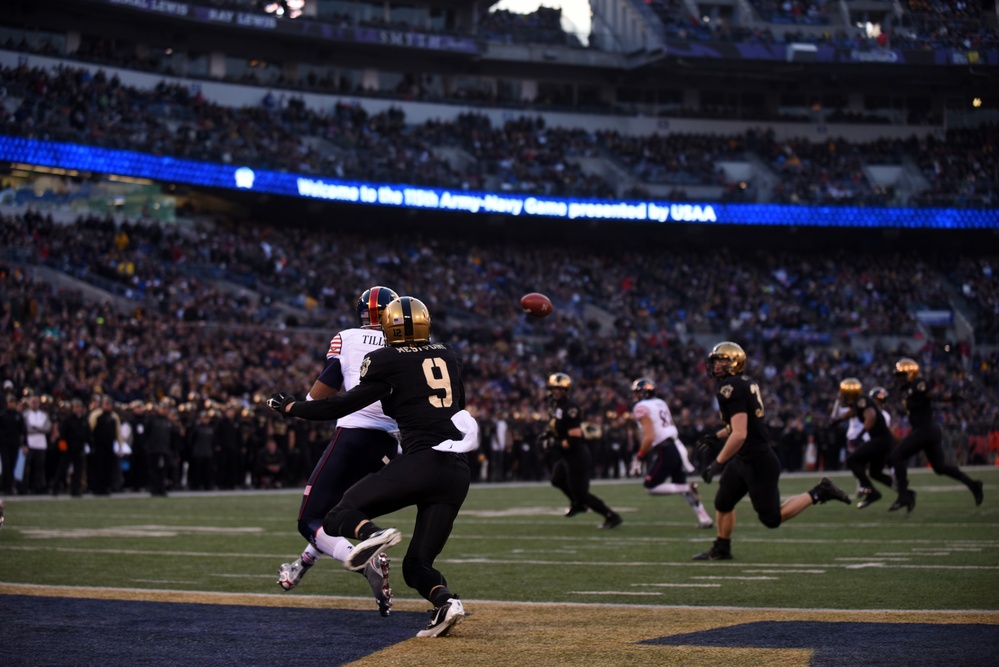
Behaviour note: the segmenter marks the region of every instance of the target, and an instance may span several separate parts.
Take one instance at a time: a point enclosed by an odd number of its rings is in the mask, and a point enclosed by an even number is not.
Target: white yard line
[[[524,565],[546,566],[611,567],[684,567],[741,568],[746,567],[804,569],[816,567],[815,563],[750,563],[713,561],[709,564],[687,560],[679,561],[579,561],[555,559],[438,558],[436,562],[451,564]],[[184,551],[55,547],[40,545],[36,546],[0,546],[0,551],[81,553],[127,555],[211,558],[239,558],[272,560],[285,558],[288,554],[253,554],[234,552],[194,552]],[[893,563],[891,567],[900,569],[965,570],[993,571],[999,570],[998,566]],[[869,558],[848,558],[836,559],[846,561],[853,560],[866,562],[902,559]],[[822,567],[847,569],[852,565],[837,563],[822,563]]]

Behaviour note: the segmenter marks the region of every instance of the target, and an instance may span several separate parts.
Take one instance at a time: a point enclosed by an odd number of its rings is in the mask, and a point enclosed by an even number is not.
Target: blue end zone
[[[761,621],[699,632],[667,636],[638,643],[649,645],[728,647],[733,648],[810,649],[815,652],[810,663],[812,667],[862,666],[867,667],[900,667],[958,665],[965,667],[994,667],[999,659],[999,626],[979,624],[871,623],[849,622],[772,621]]]
[[[426,624],[426,613],[396,612],[384,619],[375,611],[325,610],[205,604],[59,598],[7,595],[0,597],[0,662],[6,667],[89,665],[100,667],[203,665],[243,667],[257,665],[300,667],[305,664],[339,665],[351,662],[414,636]]]

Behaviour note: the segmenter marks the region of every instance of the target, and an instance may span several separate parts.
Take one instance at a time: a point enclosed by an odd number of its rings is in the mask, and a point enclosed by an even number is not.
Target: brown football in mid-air
[[[521,299],[520,303],[524,312],[535,317],[545,317],[553,312],[553,305],[550,299],[545,295],[537,292],[533,292],[524,295]]]

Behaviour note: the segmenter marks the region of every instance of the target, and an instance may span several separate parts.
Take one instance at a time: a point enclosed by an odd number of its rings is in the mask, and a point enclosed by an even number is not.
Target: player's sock
[[[306,548],[302,553],[300,559],[303,566],[307,568],[313,566],[323,554],[320,551],[310,544]]]
[[[357,529],[357,539],[360,541],[365,541],[371,537],[375,533],[381,530],[377,525],[370,521],[367,522]]]
[[[652,495],[664,495],[685,493],[690,491],[690,483],[678,484],[667,482],[665,482],[649,489],[648,492]]]
[[[323,528],[320,528],[315,535],[316,544],[321,552],[341,562],[344,561],[352,548],[351,544],[346,538],[340,537],[332,537],[327,534]]]

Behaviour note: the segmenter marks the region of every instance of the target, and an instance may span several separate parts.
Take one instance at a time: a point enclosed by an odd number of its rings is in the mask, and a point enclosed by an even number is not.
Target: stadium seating
[[[753,190],[760,199],[791,203],[961,206],[988,207],[997,200],[997,179],[980,174],[996,174],[993,125],[950,130],[945,141],[879,139],[861,143],[835,138],[818,143],[802,139],[775,141],[770,134],[753,129],[734,136],[680,135],[625,137],[615,133],[549,127],[525,115],[495,127],[483,116],[462,113],[456,120],[407,125],[404,111],[395,108],[369,116],[362,108],[338,102],[330,114],[311,109],[295,98],[273,101],[269,92],[257,106],[230,107],[208,102],[185,86],[163,82],[148,91],[130,87],[100,71],[66,67],[54,72],[23,66],[2,71],[13,109],[0,108],[0,133],[142,151],[173,156],[334,177],[444,187],[459,183],[466,188],[502,188],[560,196],[613,197],[663,184],[679,188],[701,185],[718,186],[698,190],[699,200],[722,199],[740,179],[729,178],[721,166],[725,159],[759,157],[775,184],[770,190]],[[919,164],[928,185],[901,197],[892,183],[873,183],[868,173],[870,167],[892,165],[899,174],[910,164]],[[614,169],[584,169],[580,158],[602,159],[617,164],[626,175],[610,183],[605,175]],[[961,161],[969,146],[982,154],[966,168]],[[439,154],[442,147],[453,147],[464,159],[451,160]]]
[[[435,317],[435,334],[460,348],[465,359],[472,405],[486,413],[520,414],[532,430],[546,373],[560,368],[576,377],[580,400],[589,414],[625,414],[631,403],[626,390],[632,378],[649,373],[659,378],[677,412],[710,424],[715,413],[704,369],[706,349],[715,339],[734,337],[752,351],[751,370],[773,389],[768,406],[776,428],[797,415],[820,429],[841,376],[858,376],[867,385],[890,383],[888,372],[898,353],[915,354],[926,363],[930,379],[958,390],[967,400],[942,409],[946,423],[960,432],[989,430],[996,376],[995,299],[994,254],[957,259],[946,252],[927,260],[845,251],[814,253],[766,250],[739,254],[719,247],[708,256],[684,248],[648,249],[578,243],[543,250],[488,238],[439,238],[416,231],[388,248],[378,237],[295,227],[282,229],[249,220],[231,221],[212,230],[164,228],[85,217],[63,224],[31,211],[2,218],[4,248],[17,248],[17,262],[3,272],[4,325],[7,352],[2,374],[17,387],[63,398],[87,397],[98,387],[123,402],[172,396],[178,403],[223,405],[234,400],[250,406],[276,386],[304,392],[319,368],[331,332],[353,325],[353,300],[372,278],[372,268],[402,291],[424,295]],[[926,342],[913,310],[949,308],[957,292],[978,316],[976,352],[956,342],[950,350]],[[128,289],[126,295],[101,303],[29,278],[46,266],[85,280],[84,268]],[[517,295],[542,284],[556,303],[556,313],[542,325],[519,314]],[[248,276],[243,293],[225,288],[220,272],[196,279],[184,268],[197,264]],[[277,309],[262,294],[303,295],[312,307]],[[851,345],[864,339],[896,340],[900,333],[910,347]],[[332,257],[340,264],[335,288],[324,280]],[[289,313],[294,317],[314,328],[287,328]]]

